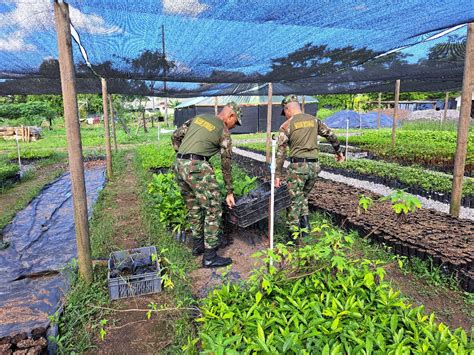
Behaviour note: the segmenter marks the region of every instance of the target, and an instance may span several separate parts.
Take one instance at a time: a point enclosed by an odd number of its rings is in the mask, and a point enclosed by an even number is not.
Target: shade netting
[[[466,36],[466,23],[474,20],[474,7],[471,0],[447,1],[414,0],[399,2],[384,0],[357,1],[341,0],[328,1],[278,0],[245,1],[191,0],[144,0],[138,1],[116,0],[70,0],[71,23],[75,40],[73,52],[80,92],[100,92],[100,82],[95,74],[110,80],[110,92],[116,93],[182,97],[224,95],[235,89],[235,84],[280,83],[274,89],[275,95],[291,92],[313,94],[382,91],[392,91],[395,78],[407,82],[402,90],[431,91],[460,89],[461,85]],[[58,57],[52,0],[8,0],[0,5],[0,94],[15,93],[59,93]],[[215,87],[211,83],[225,83]]]

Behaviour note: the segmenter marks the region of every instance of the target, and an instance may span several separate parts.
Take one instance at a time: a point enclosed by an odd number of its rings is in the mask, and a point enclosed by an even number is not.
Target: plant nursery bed
[[[395,253],[409,257],[417,257],[423,259],[431,259],[435,265],[440,265],[445,272],[455,274],[458,278],[463,289],[469,292],[474,292],[474,222],[454,218],[449,215],[426,209],[417,211],[401,218],[396,215],[389,203],[375,203],[368,212],[358,214],[357,209],[360,197],[364,195],[375,200],[381,196],[365,190],[356,188],[340,183],[319,179],[310,197],[310,203],[312,208],[328,212],[341,222],[345,228],[357,230],[361,235],[370,235],[371,239],[376,242],[384,243],[392,248]],[[267,172],[266,164],[241,156],[236,156],[236,162],[251,175],[258,176],[265,176]]]

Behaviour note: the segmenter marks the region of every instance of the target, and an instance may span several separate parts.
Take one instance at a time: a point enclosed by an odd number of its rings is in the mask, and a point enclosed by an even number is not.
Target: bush
[[[144,169],[148,170],[154,168],[170,167],[175,157],[175,153],[173,149],[170,144],[162,143],[159,146],[155,145],[150,145],[142,146],[137,149],[137,153],[140,161]]]
[[[55,112],[50,106],[47,102],[26,102],[28,103],[8,104],[4,104],[0,105],[0,118],[14,120],[16,120],[17,126],[18,124],[33,125],[40,125],[43,119],[49,119],[55,117]]]
[[[200,340],[203,353],[263,353],[308,354],[316,352],[324,354],[419,353],[441,353],[466,354],[474,349],[474,345],[462,328],[452,331],[442,323],[437,324],[434,314],[425,315],[422,306],[414,308],[403,300],[398,292],[393,291],[388,283],[384,281],[385,272],[376,261],[364,260],[353,260],[346,257],[351,251],[352,237],[322,225],[316,229],[320,239],[317,244],[300,247],[296,253],[279,243],[274,251],[257,253],[257,257],[264,257],[266,265],[256,272],[245,285],[229,284],[215,290],[202,301],[202,317],[196,320],[202,324],[198,339],[190,340],[183,350],[192,350]],[[271,256],[273,264],[269,263]]]
[[[33,160],[40,159],[44,159],[52,157],[55,153],[54,150],[49,150],[51,149],[45,150],[23,149],[24,150],[20,150],[20,155],[22,159],[28,159]],[[9,160],[17,159],[18,156],[16,151],[11,151],[7,156]]]
[[[19,169],[17,165],[3,162],[0,161],[0,187],[3,187],[9,184],[10,180],[14,178],[19,171]]]

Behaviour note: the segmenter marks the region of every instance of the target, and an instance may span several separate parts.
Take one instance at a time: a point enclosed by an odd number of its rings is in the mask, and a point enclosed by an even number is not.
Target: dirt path
[[[164,348],[172,343],[174,335],[172,325],[173,315],[166,313],[161,316],[154,315],[149,319],[145,316],[150,304],[155,304],[159,307],[172,304],[169,294],[163,292],[158,294],[132,298],[110,302],[109,307],[119,311],[112,311],[107,317],[106,335],[104,341],[97,338],[94,341],[96,348],[90,351],[91,354],[145,354],[158,353]],[[114,197],[113,207],[108,208],[117,222],[114,226],[113,237],[113,243],[117,249],[129,249],[146,245],[147,231],[142,220],[140,212],[140,189],[133,163],[133,153],[128,153],[125,158],[125,169],[108,184],[106,189],[110,189]]]

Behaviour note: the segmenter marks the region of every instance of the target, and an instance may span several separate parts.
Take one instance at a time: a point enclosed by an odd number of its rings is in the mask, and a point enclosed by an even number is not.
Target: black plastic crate
[[[247,227],[263,219],[268,217],[271,191],[271,186],[270,182],[265,182],[255,189],[249,192],[248,194],[237,199],[234,208],[230,209],[226,206],[225,209],[225,219],[231,223],[243,228]],[[279,188],[275,188],[274,197],[274,212],[287,208],[291,203],[287,185],[283,183]]]
[[[157,259],[156,247],[151,246],[121,251],[113,252],[110,257],[108,264],[108,277],[109,297],[113,300],[160,292],[161,288],[160,268]]]

